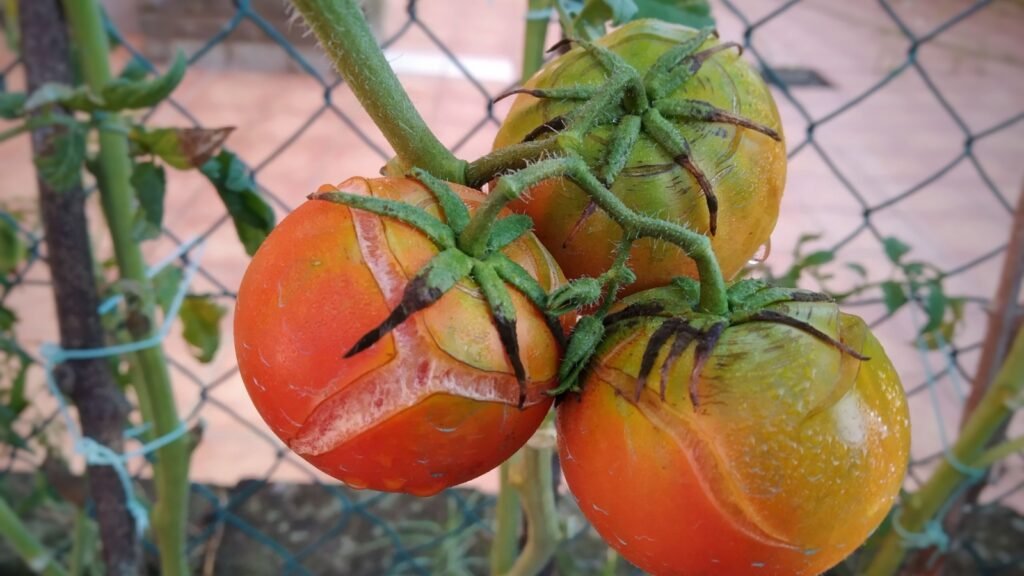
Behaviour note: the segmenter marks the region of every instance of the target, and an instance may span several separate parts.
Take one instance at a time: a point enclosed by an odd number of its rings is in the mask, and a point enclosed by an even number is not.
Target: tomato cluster
[[[512,456],[540,426],[558,394],[559,454],[569,488],[595,529],[628,560],[653,574],[819,574],[849,554],[881,523],[902,483],[909,449],[907,408],[900,383],[883,349],[861,320],[843,313],[825,296],[743,280],[724,286],[765,242],[775,225],[786,171],[778,112],[764,83],[715,33],[638,20],[592,44],[583,42],[542,69],[521,92],[495,142],[496,168],[479,180],[490,183],[490,195],[416,171],[410,177],[356,178],[320,190],[276,227],[255,256],[239,288],[234,340],[242,377],[259,414],[286,445],[317,468],[353,487],[428,495],[478,476]],[[717,274],[720,300],[713,310],[705,304]]]

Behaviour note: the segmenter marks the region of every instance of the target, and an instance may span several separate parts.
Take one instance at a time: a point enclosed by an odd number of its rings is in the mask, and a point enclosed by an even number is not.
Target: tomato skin
[[[785,143],[750,129],[722,123],[672,121],[691,145],[694,160],[711,182],[719,200],[718,229],[711,242],[726,280],[734,277],[767,241],[777,220],[786,173]],[[512,209],[532,216],[537,235],[554,256],[569,279],[600,276],[612,263],[615,245],[623,238],[619,226],[598,209],[573,236],[573,229],[589,200],[581,189],[564,179],[551,179],[531,189],[527,200],[512,204]],[[642,134],[624,169],[610,190],[635,211],[674,221],[706,235],[709,230],[709,214],[704,197],[695,180],[647,136]],[[671,97],[701,100],[781,132],[781,121],[770,92],[756,71],[730,50],[709,59],[695,77],[674,92]],[[638,20],[625,25],[595,42],[620,55],[643,75],[662,53],[697,33],[693,29],[651,20]],[[661,240],[641,239],[632,246],[630,265],[639,279],[623,295],[666,284],[675,276],[697,277],[696,265],[677,247]],[[516,98],[494,141],[495,149],[519,143],[535,128],[571,111],[578,103],[541,99],[523,93]],[[598,85],[604,78],[604,70],[579,47],[545,65],[526,85],[529,89]],[[613,127],[606,125],[588,132],[579,151],[591,167],[600,165]],[[709,39],[704,49],[718,42]]]
[[[634,392],[644,348],[660,321],[625,322],[612,328],[600,349],[579,395],[568,395],[558,406],[559,451],[565,478],[581,509],[605,540],[629,561],[655,575],[699,576],[754,574],[787,576],[820,574],[854,551],[884,519],[904,479],[909,451],[909,417],[902,387],[884,351],[859,318],[839,313],[833,303],[773,305],[808,322],[871,358],[862,362],[792,328],[764,323],[751,323],[727,328],[698,379],[698,407],[695,412],[687,391],[695,353],[692,345],[670,370],[664,401],[658,396],[664,352],[655,363],[646,387],[636,401]]]
[[[361,336],[384,320],[399,300],[406,283],[438,250],[421,232],[399,222],[319,199],[301,205],[275,228],[254,257],[240,286],[235,319],[235,346],[242,378],[257,410],[277,436],[294,451],[326,473],[354,487],[426,495],[473,478],[493,468],[517,450],[537,428],[552,403],[546,392],[555,385],[560,349],[539,311],[519,293],[509,288],[515,306],[521,354],[528,378],[526,407],[518,410],[519,388],[484,301],[473,281],[466,279],[425,310],[415,314],[374,345],[350,358],[342,357]],[[439,214],[433,196],[417,181],[402,178],[352,179],[338,186],[342,191],[405,201]],[[557,266],[536,239],[526,234],[504,252],[531,273],[546,290],[565,282]],[[484,198],[481,192],[452,185],[472,210]]]

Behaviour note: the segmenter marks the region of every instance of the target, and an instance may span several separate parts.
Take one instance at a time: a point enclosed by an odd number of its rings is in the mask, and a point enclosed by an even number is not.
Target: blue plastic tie
[[[75,452],[81,455],[89,465],[111,466],[118,476],[126,495],[126,506],[134,519],[137,532],[141,536],[149,526],[148,512],[135,496],[131,478],[127,468],[127,461],[155,452],[185,435],[188,430],[183,421],[171,432],[145,443],[137,449],[120,453],[82,434],[71,414],[57,383],[54,371],[57,366],[69,360],[84,360],[118,356],[161,345],[169,333],[197,270],[204,246],[194,239],[181,245],[171,254],[148,269],[146,278],[151,278],[172,262],[195,247],[195,253],[190,260],[172,301],[165,312],[164,320],[158,331],[148,338],[134,342],[92,349],[79,349],[67,350],[54,343],[45,343],[39,348],[48,387],[58,403],[58,409],[70,435]],[[118,295],[108,299],[99,306],[100,313],[108,312],[122,300],[124,296]],[[125,429],[125,438],[135,438],[149,429],[149,424]]]

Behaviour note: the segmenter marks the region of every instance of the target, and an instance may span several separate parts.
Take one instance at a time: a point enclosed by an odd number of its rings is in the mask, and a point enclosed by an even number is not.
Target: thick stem
[[[500,478],[500,485],[498,497],[495,509],[495,533],[490,553],[490,574],[503,574],[512,567],[518,554],[522,515],[520,509],[520,502],[518,494],[510,481],[510,474],[515,462],[522,458],[522,453],[517,453],[501,465],[499,470]]]
[[[466,185],[476,188],[480,187],[503,172],[525,168],[530,164],[544,158],[558,154],[561,150],[556,138],[546,138],[545,139],[532,141],[497,149],[468,164],[466,171]]]
[[[521,82],[525,84],[542,65],[546,46],[546,39],[550,15],[552,0],[529,0],[524,42],[523,65]]]
[[[134,196],[130,181],[131,163],[127,138],[117,131],[104,130],[99,135],[99,167],[103,174],[100,198],[110,231],[122,279],[134,285],[141,295],[136,313],[140,315],[137,321],[129,322],[134,328],[132,336],[139,340],[152,336],[155,319],[151,285],[146,276],[146,266],[140,250],[132,235]],[[154,471],[157,499],[153,514],[153,527],[160,553],[161,573],[165,576],[183,576],[188,573],[185,533],[189,486],[188,473],[188,446],[186,437],[180,437],[157,450]],[[86,82],[94,91],[99,92],[111,79],[108,57],[109,47],[100,6],[95,0],[68,0],[65,4]],[[160,346],[140,350],[135,357],[146,379],[137,385],[146,387],[153,413],[152,432],[158,437],[174,434],[180,425],[165,357]],[[120,126],[123,120],[115,114],[104,119],[107,124]]]
[[[984,458],[982,454],[986,445],[1012,414],[1013,401],[1024,388],[1024,331],[1019,331],[1006,360],[992,384],[964,426],[956,443],[951,449],[952,455],[961,462],[973,464]],[[915,533],[922,531],[948,501],[959,485],[967,479],[966,474],[948,459],[944,459],[919,491],[905,498],[902,510],[897,519],[905,531]],[[892,529],[882,542],[866,573],[870,576],[891,576],[898,572],[908,550],[900,534]]]
[[[33,572],[47,576],[67,576],[65,569],[55,561],[51,552],[30,533],[26,527],[4,499],[0,498],[0,536],[27,565]]]
[[[528,444],[523,450],[520,459],[514,463],[511,472],[510,481],[518,490],[522,501],[528,527],[527,540],[522,552],[513,565],[503,576],[535,576],[551,561],[557,549],[561,534],[554,498],[554,493],[551,488],[553,479],[552,460],[552,449],[548,447],[535,447]]]
[[[97,309],[99,304],[85,208],[86,195],[80,183],[64,191],[56,191],[41,178],[37,178],[40,208],[47,246],[62,347],[68,350],[102,348],[105,344],[104,332]],[[104,357],[69,361],[63,367],[70,376],[69,396],[77,409],[83,435],[119,453],[123,448],[123,434],[128,408]],[[127,495],[115,470],[110,465],[90,465],[87,469],[90,495],[95,505],[106,572],[113,576],[138,574],[141,563],[141,551],[134,521],[127,507]],[[72,75],[69,60],[69,40],[59,0],[20,0],[20,24],[23,31],[22,53],[29,91],[48,83],[72,83]],[[66,128],[55,123],[35,127],[32,134],[33,150],[37,156],[51,154],[50,139]],[[62,111],[54,110],[51,115],[62,116]]]
[[[293,5],[304,18],[331,59],[362,105],[407,167],[419,167],[444,180],[460,183],[465,181],[466,162],[455,157],[433,134],[415,108],[385,58],[374,37],[356,0],[292,0]]]

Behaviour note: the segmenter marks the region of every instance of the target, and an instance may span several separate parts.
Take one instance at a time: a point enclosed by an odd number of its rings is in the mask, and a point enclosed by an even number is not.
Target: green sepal
[[[400,302],[379,325],[362,336],[345,354],[346,359],[370,347],[413,314],[428,307],[438,300],[447,292],[472,271],[474,263],[472,259],[456,249],[448,249],[437,254],[407,283]]]
[[[412,168],[411,175],[429,189],[436,199],[448,225],[456,235],[463,231],[470,220],[470,214],[465,204],[446,182],[437,178],[420,168]]]
[[[486,254],[496,253],[515,241],[528,232],[533,229],[533,222],[531,218],[524,214],[514,214],[493,223],[487,242]]]
[[[490,308],[496,329],[503,347],[512,367],[519,386],[519,395],[518,404],[519,408],[524,408],[526,397],[526,372],[522,361],[516,329],[516,314],[513,302],[507,289],[498,274],[492,266],[482,261],[477,260],[472,263],[472,274],[480,288]]]
[[[310,199],[329,201],[372,213],[380,216],[394,219],[407,224],[421,231],[433,242],[439,247],[446,250],[455,247],[456,243],[455,235],[451,228],[432,215],[422,209],[400,201],[353,194],[338,191],[311,193]]]
[[[704,29],[694,36],[682,42],[678,45],[662,54],[646,73],[644,81],[650,96],[655,99],[667,95],[664,89],[665,81],[665,76],[682,63],[683,60],[691,56],[710,38],[715,34],[713,29]]]
[[[578,390],[580,377],[594,355],[598,346],[604,337],[605,329],[603,321],[596,316],[585,316],[578,321],[570,337],[566,352],[559,369],[559,386],[549,393],[556,395],[572,390]]]
[[[625,115],[615,129],[607,149],[607,153],[604,164],[601,168],[600,177],[606,186],[611,186],[627,163],[631,153],[639,138],[641,132],[642,122],[641,117],[634,115]]]

